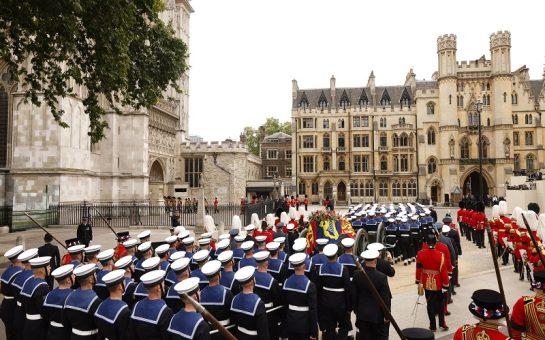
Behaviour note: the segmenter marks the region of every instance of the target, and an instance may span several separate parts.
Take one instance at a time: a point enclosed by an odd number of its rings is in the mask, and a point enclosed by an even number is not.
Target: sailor
[[[186,246],[184,242],[185,239],[189,237],[190,237],[190,232],[187,230],[182,230],[178,235],[178,245],[176,249],[179,251],[186,251]],[[193,244],[194,240],[192,243]]]
[[[136,284],[133,279],[134,265],[132,261],[132,255],[128,255],[123,257],[116,261],[114,265],[116,269],[124,270],[124,291],[122,299],[131,309],[134,304],[134,291],[136,287]]]
[[[147,241],[148,242],[141,243],[138,247],[138,254],[140,254],[140,256],[137,255],[138,259],[139,258],[135,265],[135,269],[133,279],[134,277],[135,282],[140,282],[140,277],[145,271],[142,267],[143,262],[153,256],[153,250],[151,242]]]
[[[224,251],[229,250],[230,244],[229,239],[221,239],[223,240],[219,240],[216,244],[216,250],[215,254],[216,258]]]
[[[101,245],[91,245],[85,248],[84,247],[85,261],[87,263],[91,263],[95,264],[97,272],[99,271],[98,262],[96,255],[100,252],[101,248]]]
[[[195,241],[194,237],[189,236],[185,238],[184,238],[182,242],[184,246],[185,252],[185,257],[192,259],[192,258],[194,254],[194,245]],[[191,269],[195,268],[197,267],[195,263],[195,266],[191,261]]]
[[[165,287],[170,287],[175,284],[179,282],[176,274],[169,266],[165,279]],[[172,254],[169,256],[169,260],[170,264],[174,263],[176,261],[181,258],[186,258],[185,255],[185,251],[176,251],[176,252]],[[192,260],[188,258],[189,262]]]
[[[191,270],[191,272],[190,276],[193,277],[198,277],[200,280],[200,288],[201,290],[208,285],[208,278],[202,272],[202,268],[208,261],[210,259],[209,254],[210,254],[209,250],[205,249],[203,249],[194,254],[192,260],[199,266],[193,270]]]
[[[150,257],[142,262],[141,267],[144,271],[146,273],[159,269],[159,263],[160,261],[158,257]],[[144,284],[141,280],[136,286],[133,295],[133,301],[137,302],[147,297],[147,292]]]
[[[233,299],[233,295],[230,290],[229,290],[220,284],[220,276],[221,262],[217,260],[213,260],[206,263],[202,268],[202,273],[207,276],[209,283],[206,287],[203,288],[200,294],[200,302],[224,327],[228,327],[231,322],[229,318],[230,307]],[[211,338],[220,340],[224,337],[216,330],[212,331]]]
[[[244,241],[245,237],[241,235],[238,235],[234,237],[235,243],[235,248],[232,248],[233,252],[233,256],[235,263],[235,267],[238,268],[238,263],[243,257],[244,259],[244,251],[241,247],[241,246]]]
[[[96,282],[95,271],[96,268],[94,264],[83,264],[73,270],[74,274],[78,283],[79,288],[75,290],[66,298],[63,314],[63,323],[66,328],[71,330],[71,339],[99,340],[99,336],[94,319],[94,314],[101,301],[92,288]]]
[[[287,267],[283,261],[279,257],[280,243],[275,241],[267,243],[266,248],[270,252],[270,256],[268,262],[268,266],[267,270],[279,284],[281,287],[287,276]]]
[[[75,268],[80,265],[83,261],[83,251],[85,247],[85,245],[75,245],[68,248],[67,249],[67,250],[70,255],[72,260],[71,260],[70,264],[72,264]]]
[[[403,217],[399,225],[400,239],[400,244],[403,257],[403,261],[404,267],[412,262],[414,255],[414,251],[413,242],[411,236],[411,230],[410,226],[407,222],[407,218]]]
[[[415,260],[416,253],[421,247],[421,241],[420,224],[418,220],[418,215],[413,215],[410,217],[411,219],[409,222],[411,237],[413,256],[412,261],[413,263],[416,259]]]
[[[289,277],[283,284],[283,305],[287,306],[285,325],[284,329],[287,331],[288,339],[292,340],[303,339],[317,339],[318,335],[317,314],[317,296],[315,284],[309,280],[305,273],[306,254],[302,253],[297,253],[289,256],[289,261],[295,270],[294,274]]]
[[[209,256],[210,258],[214,258],[215,257],[215,253],[213,248],[211,246],[211,241],[212,241],[210,232],[205,234],[210,234],[210,237],[203,237],[206,236],[204,233],[198,241],[199,247],[199,251],[202,250],[206,250],[209,252]]]
[[[165,272],[161,270],[154,270],[142,275],[141,279],[147,292],[147,298],[141,300],[136,303],[132,312],[128,330],[128,335],[127,339],[141,340],[156,339],[163,339],[169,326],[173,313],[162,298],[164,290],[164,283]]]
[[[249,240],[251,241],[246,241],[242,243],[241,248],[244,252],[244,258],[241,259],[238,264],[238,268],[239,270],[244,267],[247,266],[251,266],[255,268],[256,268],[256,263],[253,254],[254,241]]]
[[[167,237],[166,236],[165,241],[168,246],[168,251],[169,255],[170,255],[178,250],[176,250],[176,245],[178,238],[178,236],[176,235],[171,235]]]
[[[474,292],[471,298],[473,300],[468,307],[470,312],[479,320],[479,323],[470,325],[466,324],[456,330],[453,340],[478,339],[501,340],[511,339],[502,333],[498,329],[500,325],[499,320],[505,317],[507,310],[503,304],[501,294],[493,290],[487,289],[481,289]]]
[[[143,231],[137,235],[138,240],[139,238],[139,243],[141,244],[147,242],[151,241],[150,240],[151,235],[151,231],[149,230],[145,230]]]
[[[59,286],[48,293],[43,303],[42,311],[42,315],[49,325],[47,333],[47,340],[66,340],[70,339],[71,330],[63,325],[62,315],[66,299],[73,291],[72,287],[73,285],[73,265],[69,264],[55,269],[51,274],[56,280]]]
[[[33,248],[25,251],[19,254],[18,259],[25,268],[18,274],[17,274],[12,283],[13,293],[14,298],[16,302],[16,306],[13,315],[13,323],[16,339],[22,339],[25,321],[25,315],[24,311],[22,307],[22,302],[20,297],[20,293],[24,285],[28,280],[32,278],[33,274],[29,260],[34,258],[38,256],[38,248]]]
[[[391,258],[389,255],[383,260],[385,248],[383,244],[377,242],[373,243],[367,245],[367,250],[374,250],[378,251],[380,255],[377,260],[377,264],[376,269],[384,274],[389,277],[395,277],[395,268],[391,264]]]
[[[273,234],[273,240],[279,237],[283,237],[285,238],[287,236],[283,231],[284,226],[285,228],[285,224],[281,222],[280,222],[275,225],[276,230]]]
[[[249,241],[253,241],[255,244],[255,239],[253,236],[253,234],[255,230],[255,227],[252,223],[244,228],[246,232],[245,240],[244,240],[245,242]]]
[[[109,249],[99,253],[96,257],[100,262],[103,268],[96,273],[97,281],[93,288],[95,291],[98,297],[102,300],[106,299],[109,295],[108,290],[105,283],[102,279],[105,275],[113,270],[113,266],[114,264],[113,260],[114,254],[114,249]]]
[[[282,292],[279,283],[272,275],[267,272],[269,263],[270,251],[265,250],[254,254],[257,264],[257,270],[255,273],[255,284],[254,291],[262,300],[266,309],[267,317],[269,328],[269,332],[271,339],[278,339],[280,335],[279,331],[280,315],[281,294]]]
[[[231,250],[235,249],[236,248],[236,244],[235,237],[238,236],[239,232],[239,230],[235,228],[231,228],[229,231],[229,237],[230,235],[229,242],[229,246]]]
[[[395,219],[390,217],[388,220],[388,224],[385,228],[385,237],[384,241],[388,248],[392,253],[395,262],[396,264],[400,258],[401,260],[401,253],[399,237],[398,226],[395,222]]]
[[[45,279],[49,276],[51,256],[32,258],[29,262],[32,268],[33,276],[25,282],[20,293],[20,299],[26,317],[24,329],[22,338],[25,340],[30,340],[34,338],[39,334],[42,335],[46,334],[48,325],[41,315],[42,304],[45,297],[49,292],[49,286]]]
[[[221,262],[222,266],[222,271],[220,279],[220,284],[231,291],[234,295],[239,292],[239,288],[235,281],[234,276],[235,274],[233,270],[234,265],[233,258],[233,252],[230,250],[226,250],[219,254],[217,260]]]
[[[194,306],[187,301],[183,302],[184,308],[177,312],[171,319],[167,329],[168,338],[174,340],[184,339],[205,340],[210,339],[210,328],[208,324],[196,310]],[[174,287],[182,300],[187,296],[197,301],[199,300],[199,278],[189,278],[177,284]]]
[[[23,271],[23,267],[18,257],[24,250],[23,246],[19,245],[8,250],[4,255],[10,262],[10,264],[2,274],[0,278],[0,291],[4,297],[0,307],[0,315],[5,327],[6,339],[11,340],[15,339],[15,336],[13,328],[13,318],[16,305],[12,284],[16,276]]]
[[[256,250],[253,252],[256,253],[262,251],[266,251],[266,246],[265,248],[267,237],[266,235],[258,235],[255,237],[256,243]]]
[[[305,252],[307,243],[305,238],[297,238],[292,246],[292,251],[295,255],[295,253],[303,253],[305,256],[305,274],[310,280],[314,280],[315,274],[315,270],[310,258]],[[294,266],[290,262],[288,266],[288,276],[294,274],[295,270]]]
[[[123,246],[124,246],[127,252],[127,255],[131,256],[131,258],[134,266],[135,265],[138,260],[137,256],[136,258],[136,253],[138,242],[136,239],[129,239],[124,242],[123,241]]]
[[[354,239],[350,238],[344,238],[341,242],[343,249],[344,253],[338,258],[338,262],[343,265],[348,269],[351,280],[352,280],[354,271],[355,271],[356,267],[353,252]]]
[[[329,240],[325,238],[320,238],[315,240],[317,245],[316,248],[317,252],[316,254],[312,256],[312,262],[318,272],[320,266],[328,261],[328,259],[326,255],[324,255],[323,251],[325,246],[327,245]]]
[[[155,252],[157,256],[158,256],[160,260],[159,265],[159,269],[163,270],[167,273],[169,265],[170,264],[168,260],[170,255],[170,249],[168,244],[162,244],[155,248]]]
[[[317,269],[318,275],[316,281],[316,286],[318,298],[318,319],[320,327],[323,333],[323,340],[346,339],[351,328],[350,317],[351,305],[351,287],[348,269],[341,264],[337,262],[338,245],[334,244],[325,245],[324,254],[328,260]],[[339,328],[338,334],[335,330]]]
[[[278,259],[282,261],[283,263],[287,265],[288,263],[288,253],[285,251],[284,251],[286,244],[286,238],[284,237],[278,237],[273,240],[274,242],[278,242],[280,245],[279,249],[278,250]]]
[[[523,296],[517,300],[513,307],[511,317],[511,324],[513,332],[513,339],[519,339],[523,338],[521,332],[525,335],[524,339],[545,339],[545,310],[543,306],[545,303],[545,271],[534,272],[534,283],[533,281],[534,294],[527,296]]]
[[[255,272],[255,268],[251,266],[244,266],[235,273],[235,278],[242,288],[242,291],[233,298],[231,306],[231,321],[237,325],[236,332],[237,339],[241,340],[252,339],[270,339],[266,311],[263,301],[253,292],[255,284],[254,276]]]
[[[176,284],[185,280],[190,277],[190,272],[189,268],[190,260],[189,258],[182,257],[172,263],[170,267],[170,271],[175,274],[175,282],[169,287],[167,292],[165,296],[165,300],[167,305],[173,312],[177,312],[183,308],[183,303],[180,299],[178,293],[175,288]]]
[[[100,304],[94,315],[96,324],[101,337],[110,340],[118,340],[125,339],[126,331],[129,324],[131,312],[127,305],[122,299],[124,292],[124,279],[125,270],[120,269],[111,271],[103,276],[103,280],[109,293],[109,297]]]

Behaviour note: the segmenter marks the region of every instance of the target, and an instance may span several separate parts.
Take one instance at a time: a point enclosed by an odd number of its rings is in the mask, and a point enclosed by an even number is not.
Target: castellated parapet
[[[437,48],[438,52],[447,49],[455,49],[457,48],[456,43],[456,35],[454,34],[446,34],[437,38]]]
[[[511,33],[508,31],[499,31],[490,35],[490,49],[493,49],[499,47],[511,47]]]
[[[182,149],[183,153],[192,152],[248,152],[248,146],[244,143],[232,141],[224,141],[220,142],[216,141],[210,142],[187,142],[182,144]]]

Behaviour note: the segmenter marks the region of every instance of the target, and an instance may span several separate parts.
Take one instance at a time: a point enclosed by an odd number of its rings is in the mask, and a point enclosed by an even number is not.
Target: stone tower
[[[439,122],[440,126],[453,126],[457,125],[456,85],[457,70],[456,59],[456,36],[452,34],[438,37],[437,42],[438,64],[438,79],[440,97],[439,98],[439,108],[440,118]]]
[[[494,122],[496,125],[505,124],[512,124],[511,115],[512,109],[511,104],[512,84],[512,80],[510,59],[511,37],[510,32],[506,31],[499,31],[490,35],[490,43],[491,61],[492,67],[491,71],[492,83],[492,99],[491,108],[494,115]]]

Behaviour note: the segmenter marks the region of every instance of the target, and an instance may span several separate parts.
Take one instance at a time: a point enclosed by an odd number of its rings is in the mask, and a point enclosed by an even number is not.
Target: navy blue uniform
[[[255,268],[257,268],[257,263],[255,259],[256,258],[251,257],[249,258],[242,258],[238,263],[238,269],[242,268],[246,266],[251,266]]]
[[[251,294],[239,293],[232,299],[231,310],[232,321],[237,325],[236,330],[236,337],[240,340],[246,340],[269,339],[269,332],[266,312],[264,304],[257,294]]]
[[[148,295],[144,285],[141,281],[140,283],[137,284],[134,290],[133,297],[133,299],[134,303],[135,303],[146,298]]]
[[[96,283],[93,288],[93,289],[97,295],[101,300],[103,300],[109,297],[109,293],[107,288],[106,285],[102,279],[106,274],[110,272],[109,270],[99,270],[96,274]]]
[[[190,276],[190,277],[194,277],[199,278],[199,289],[201,290],[208,286],[209,281],[206,275],[203,274],[200,268],[196,268],[196,269],[191,271]]]
[[[22,303],[20,299],[20,293],[26,281],[32,278],[33,274],[32,270],[23,270],[15,277],[12,283],[13,293],[16,303],[15,312],[14,310],[13,319],[14,333],[17,339],[22,339],[22,335],[24,330],[25,318],[24,311],[22,307]]]
[[[176,313],[182,309],[185,305],[183,301],[181,299],[179,295],[174,288],[174,287],[178,282],[174,283],[176,284],[171,285],[167,291],[167,292],[164,299],[168,307],[175,313]]]
[[[74,290],[69,288],[63,289],[56,288],[47,295],[43,304],[42,311],[42,316],[46,319],[49,324],[47,335],[47,340],[67,340],[70,338],[71,330],[63,325],[62,315],[66,299]]]
[[[351,254],[342,254],[338,259],[339,263],[344,265],[344,267],[348,269],[349,274],[351,281],[353,278],[353,274],[356,269],[356,265],[355,263],[354,256]]]
[[[26,318],[23,334],[23,340],[32,340],[39,334],[44,336],[47,332],[47,322],[41,315],[41,309],[45,298],[49,291],[49,284],[43,279],[33,277],[26,281],[20,293],[20,298]]]
[[[317,294],[315,284],[309,280],[306,276],[294,274],[287,279],[283,286],[283,304],[287,307],[286,316],[286,323],[284,329],[287,331],[289,339],[307,339],[312,336],[317,338],[318,334],[317,317]]]
[[[269,261],[267,270],[269,274],[271,274],[277,282],[281,285],[282,285],[285,280],[288,276],[287,267],[284,262],[280,259],[274,259],[270,258]]]
[[[132,278],[130,278],[126,277],[125,279],[124,277],[125,290],[122,298],[129,307],[131,310],[134,305],[135,301],[134,300],[134,292],[136,288],[137,285]]]
[[[221,285],[217,285],[213,286],[208,286],[203,289],[200,294],[200,302],[223,326],[227,326],[231,324],[229,316],[230,308],[233,297],[233,294],[228,289]],[[220,340],[224,338],[217,331],[213,331],[212,335],[212,339],[216,339]]]
[[[94,319],[94,315],[101,301],[93,290],[84,290],[76,289],[67,298],[65,302],[63,317],[63,323],[66,327],[71,329],[71,340],[81,340],[86,339],[91,340],[99,339],[98,332]]]
[[[0,278],[0,290],[4,298],[0,307],[0,317],[4,323],[5,327],[6,335],[6,340],[11,340],[15,337],[13,325],[14,320],[14,314],[16,306],[15,296],[14,290],[12,284],[16,276],[23,270],[21,267],[10,265],[2,274]]]
[[[305,261],[305,274],[309,279],[313,280],[315,272],[311,259],[310,259],[307,254]],[[288,268],[288,276],[294,274],[294,269],[291,263],[289,263]]]
[[[266,272],[257,272],[255,274],[255,286],[254,291],[260,298],[263,302],[266,309],[269,328],[269,332],[271,339],[278,339],[280,334],[278,326],[281,320],[281,312],[277,307],[281,305],[281,296],[282,292],[278,281],[270,274]]]
[[[181,310],[173,316],[167,330],[170,340],[186,340],[190,339],[197,340],[210,340],[210,328],[207,322],[203,319],[201,315],[195,312],[186,312],[185,310]]]
[[[131,319],[129,325],[128,339],[143,340],[157,340],[167,338],[167,331],[171,319],[173,315],[172,311],[163,300],[150,300],[147,298],[136,303],[131,315]]]
[[[126,332],[128,327],[131,313],[126,303],[121,300],[113,300],[107,297],[99,306],[95,314],[95,322],[101,336],[110,340],[118,340],[125,339]]]

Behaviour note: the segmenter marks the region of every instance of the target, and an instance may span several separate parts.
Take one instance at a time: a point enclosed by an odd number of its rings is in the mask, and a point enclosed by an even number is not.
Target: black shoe
[[[442,327],[441,325],[442,331],[448,331],[449,329],[450,328],[446,325],[443,325]]]
[[[454,291],[452,291],[452,295],[456,295],[457,293]]]
[[[445,313],[446,316],[448,316],[452,314],[448,311],[446,312]]]
[[[448,302],[448,304],[452,304],[453,302],[453,301],[451,298]]]

